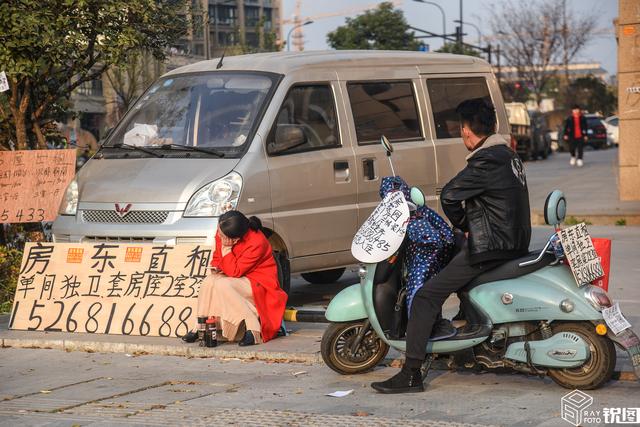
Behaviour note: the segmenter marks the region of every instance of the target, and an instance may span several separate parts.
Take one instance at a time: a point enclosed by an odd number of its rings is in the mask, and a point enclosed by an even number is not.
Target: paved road
[[[353,376],[340,376],[322,365],[272,364],[261,362],[219,361],[208,359],[189,359],[170,356],[150,356],[128,357],[122,354],[67,353],[55,350],[4,349],[0,361],[0,400],[0,426],[26,425],[51,426],[87,425],[95,426],[118,425],[359,425],[424,425],[451,426],[464,424],[530,426],[557,426],[565,423],[559,419],[561,397],[568,392],[546,379],[510,374],[480,374],[437,371],[430,373],[427,393],[400,396],[381,396],[368,387],[370,382],[383,379],[395,372],[394,368],[379,368],[368,374]],[[605,388],[590,393],[594,398],[592,409],[639,406],[640,384],[632,382],[613,382]],[[345,398],[333,398],[324,395],[337,390],[355,390]]]
[[[581,168],[569,166],[570,153],[554,153],[549,159],[524,163],[529,187],[531,209],[535,212],[542,212],[547,194],[554,189],[560,189],[565,192],[568,200],[568,215],[578,216],[597,215],[640,215],[640,201],[628,201],[622,202],[618,200],[618,149],[596,150],[590,150],[584,153],[585,166]]]

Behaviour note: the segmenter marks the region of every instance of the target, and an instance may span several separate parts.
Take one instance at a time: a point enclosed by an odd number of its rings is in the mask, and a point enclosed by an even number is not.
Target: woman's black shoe
[[[181,337],[182,340],[187,343],[193,343],[197,341],[198,339],[198,333],[195,331],[191,331]]]
[[[242,339],[238,344],[240,346],[248,346],[256,344],[255,339],[252,332],[250,331],[246,331],[243,338]]]

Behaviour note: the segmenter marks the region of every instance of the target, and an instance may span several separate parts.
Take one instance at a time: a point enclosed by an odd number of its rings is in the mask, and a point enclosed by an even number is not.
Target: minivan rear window
[[[427,79],[427,85],[434,121],[436,134],[436,138],[440,139],[460,137],[460,124],[456,110],[457,106],[464,101],[476,98],[485,98],[491,103],[491,98],[486,81],[484,77],[461,77],[459,78],[431,78]]]
[[[386,136],[391,142],[417,139],[421,138],[420,124],[412,84],[408,81],[377,81],[373,82],[366,82],[348,83],[347,87],[354,120],[358,144],[377,143],[382,135]]]

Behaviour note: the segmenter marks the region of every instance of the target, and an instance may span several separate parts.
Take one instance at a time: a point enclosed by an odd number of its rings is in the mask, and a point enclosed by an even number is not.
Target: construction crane
[[[304,48],[304,40],[303,23],[310,20],[314,21],[333,17],[350,15],[356,13],[362,12],[377,8],[380,3],[373,3],[361,6],[328,13],[309,16],[301,16],[302,0],[296,0],[294,14],[293,18],[282,20],[282,25],[293,24],[295,28],[292,35],[292,45],[296,51],[302,51]],[[404,0],[392,0],[391,3],[395,6],[402,6]]]

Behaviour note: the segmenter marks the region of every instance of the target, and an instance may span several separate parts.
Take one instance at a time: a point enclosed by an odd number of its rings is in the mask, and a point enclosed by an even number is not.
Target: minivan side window
[[[270,135],[267,147],[269,154],[274,155],[290,154],[314,150],[336,147],[340,146],[338,123],[333,93],[329,84],[294,85],[289,91],[280,109]]]
[[[460,125],[456,111],[457,106],[463,101],[475,98],[485,98],[492,103],[485,77],[464,77],[462,78],[433,78],[427,79],[427,86],[435,124],[436,138],[440,139],[460,137]]]
[[[392,142],[420,139],[421,135],[420,125],[412,83],[408,81],[376,81],[370,82],[347,83],[347,88],[354,120],[358,144],[377,143],[383,134]]]

